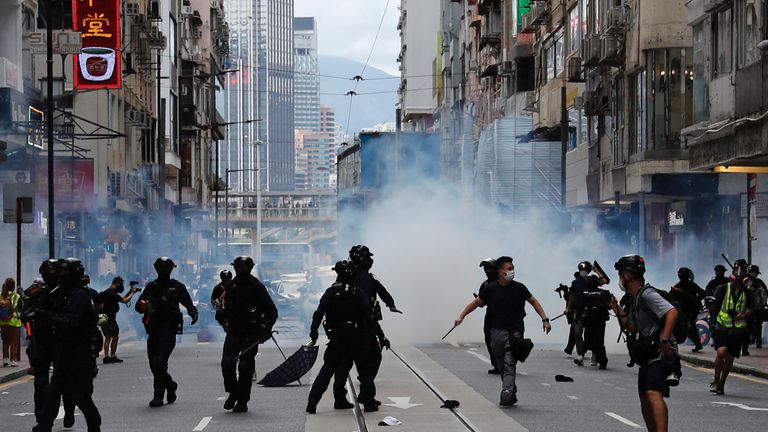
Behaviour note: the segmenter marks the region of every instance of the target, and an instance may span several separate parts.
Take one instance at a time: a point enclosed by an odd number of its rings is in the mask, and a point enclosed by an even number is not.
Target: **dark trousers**
[[[591,319],[586,319],[584,329],[584,347],[585,351],[591,351],[595,356],[596,362],[600,365],[607,365],[608,360],[607,357],[605,345],[605,339],[606,321],[598,318]]]
[[[256,341],[256,337],[240,336],[228,333],[224,341],[221,364],[222,372],[224,383],[225,391],[231,394],[240,402],[249,402],[252,385],[253,374],[255,370],[255,357],[258,351],[258,345],[253,346],[236,360],[236,357],[242,353]]]
[[[575,346],[575,331],[574,326],[572,323],[569,327],[569,334],[567,344],[565,350],[567,352],[572,353],[573,350]]]
[[[168,362],[176,344],[176,327],[165,326],[154,329],[148,334],[147,343],[147,352],[150,368],[154,378],[153,382],[154,394],[155,398],[162,398],[166,389],[172,386],[174,382],[171,376],[168,372]]]
[[[492,327],[491,323],[492,315],[487,310],[486,312],[483,329],[484,333],[484,339],[491,363],[492,368],[498,370],[497,366],[496,357],[493,352],[492,345]]]
[[[331,379],[335,377],[333,391],[335,400],[342,401],[346,399],[345,381],[353,365],[357,367],[360,383],[360,392],[357,399],[364,404],[372,403],[375,398],[376,390],[374,380],[381,362],[381,353],[377,346],[374,346],[375,337],[339,339],[330,341],[325,351],[323,359],[324,363],[315,379],[309,394],[310,403],[317,404],[328,387]]]
[[[86,421],[89,430],[98,430],[101,424],[101,416],[92,398],[93,390],[93,382],[96,372],[96,365],[95,360],[90,354],[90,347],[85,345],[80,347],[74,347],[61,355],[54,361],[54,370],[50,384],[45,388],[44,398],[45,402],[42,414],[42,421],[38,422],[37,431],[50,431],[57,416],[62,397],[67,393],[71,395],[71,403],[79,407]]]
[[[50,368],[53,362],[53,352],[54,348],[53,343],[55,341],[42,339],[39,343],[31,340],[27,350],[27,354],[34,376],[34,386],[33,393],[35,419],[38,424],[42,423],[44,419],[45,391],[50,381]],[[71,393],[65,392],[62,397],[65,414],[74,415],[75,403]]]

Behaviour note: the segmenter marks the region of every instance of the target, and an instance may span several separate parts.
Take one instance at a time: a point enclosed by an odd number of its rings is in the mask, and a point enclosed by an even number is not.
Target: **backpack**
[[[752,292],[754,299],[756,305],[758,310],[768,307],[768,289],[765,285],[761,284],[755,284],[753,287]]]
[[[688,336],[690,326],[686,317],[683,313],[681,309],[676,303],[669,292],[658,289],[650,285],[647,285],[638,292],[636,307],[643,310],[651,317],[656,320],[659,326],[659,332],[663,329],[664,323],[663,319],[658,319],[655,315],[642,300],[642,296],[646,289],[653,289],[663,298],[673,306],[678,312],[678,316],[677,321],[673,330],[673,336],[676,342],[680,344],[685,342]]]

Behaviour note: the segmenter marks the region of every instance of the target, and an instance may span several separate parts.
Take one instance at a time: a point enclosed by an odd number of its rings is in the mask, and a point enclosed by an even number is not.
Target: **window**
[[[551,80],[563,72],[564,66],[564,42],[563,38],[564,34],[562,28],[550,41],[546,50],[545,60],[546,62],[546,79]]]
[[[705,47],[705,42],[707,38],[706,32],[708,32],[710,24],[708,18],[693,27],[693,70],[692,74],[693,78],[693,96],[692,100],[693,106],[693,123],[703,122],[709,118],[708,74],[707,66],[708,62],[708,57]]]
[[[759,14],[760,9],[755,0],[737,0],[736,4],[737,20],[737,28],[736,26],[738,50],[737,48],[738,64],[739,67],[744,67],[751,64],[761,58],[757,45],[761,41],[759,25],[760,21]]]
[[[626,160],[624,154],[624,130],[625,126],[624,115],[624,102],[625,98],[624,95],[625,91],[623,78],[620,78],[614,81],[614,86],[613,91],[615,96],[614,99],[613,115],[616,120],[614,124],[614,134],[613,138],[614,150],[614,166],[621,166],[625,164]]]
[[[580,24],[579,9],[578,5],[569,11],[569,54],[577,51],[580,49],[582,36],[580,30]]]
[[[178,153],[178,110],[177,95],[172,92],[170,94],[168,110],[169,110],[169,129],[168,133],[170,138],[171,146],[173,152]]]
[[[733,40],[732,36],[733,18],[733,8],[728,8],[713,15],[714,17],[713,23],[714,59],[713,77],[732,72],[732,65],[733,61],[732,56]]]
[[[629,155],[643,152],[647,148],[646,119],[646,112],[647,108],[646,101],[646,71],[644,70],[629,77],[629,117],[628,121],[629,129]]]
[[[175,19],[172,17],[170,17],[169,24],[169,34],[167,39],[169,56],[170,56],[170,63],[175,64],[176,63],[177,49],[177,25]]]

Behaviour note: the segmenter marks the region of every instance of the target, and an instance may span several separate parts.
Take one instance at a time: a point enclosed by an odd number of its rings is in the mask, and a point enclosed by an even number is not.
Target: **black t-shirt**
[[[108,288],[100,293],[99,298],[102,304],[102,311],[111,319],[115,319],[116,315],[119,311],[120,304],[122,301],[122,296],[114,290],[112,288]]]
[[[524,332],[525,302],[533,296],[524,284],[513,281],[507,286],[501,286],[498,282],[494,282],[487,285],[485,289],[479,296],[482,301],[493,309],[492,328],[511,331]]]

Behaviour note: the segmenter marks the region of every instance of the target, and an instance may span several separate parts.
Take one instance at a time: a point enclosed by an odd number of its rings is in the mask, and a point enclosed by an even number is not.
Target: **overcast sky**
[[[317,19],[320,55],[331,55],[348,58],[364,64],[373,43],[387,0],[294,0],[294,13],[296,17],[313,16]],[[369,64],[393,75],[399,75],[396,59],[400,49],[399,33],[396,28],[399,16],[398,6],[401,0],[390,0],[379,37],[377,41]],[[360,71],[350,71],[350,74],[356,74]]]

